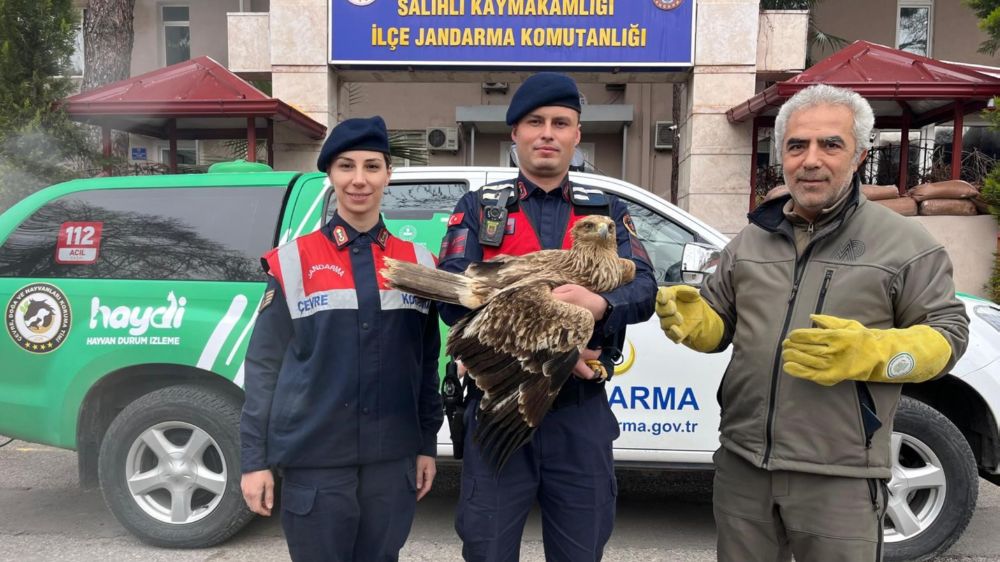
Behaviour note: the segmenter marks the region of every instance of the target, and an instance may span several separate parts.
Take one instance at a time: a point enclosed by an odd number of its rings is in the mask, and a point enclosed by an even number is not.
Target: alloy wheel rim
[[[928,529],[940,517],[947,495],[947,481],[943,465],[932,449],[927,444],[911,435],[893,432],[891,439],[892,477],[888,484],[889,495],[884,526],[884,539],[887,544],[911,539]]]
[[[178,525],[191,523],[203,519],[218,506],[225,492],[228,471],[222,451],[217,442],[204,430],[194,425],[178,421],[166,421],[147,428],[133,442],[126,457],[125,476],[126,485],[133,500],[149,516],[161,522]]]

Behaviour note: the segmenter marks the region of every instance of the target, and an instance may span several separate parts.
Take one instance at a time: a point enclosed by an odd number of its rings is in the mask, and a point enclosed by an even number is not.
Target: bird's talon
[[[606,380],[608,376],[607,372],[603,364],[598,360],[586,360],[585,362],[588,366],[592,368],[594,372],[594,376],[591,380],[596,382],[600,382]]]

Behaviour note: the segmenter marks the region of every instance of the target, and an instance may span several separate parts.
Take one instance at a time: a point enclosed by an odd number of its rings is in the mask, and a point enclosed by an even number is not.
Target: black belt
[[[568,380],[554,400],[551,410],[555,410],[575,405],[579,405],[588,400],[598,395],[604,395],[604,383],[579,380]],[[475,399],[479,399],[483,396],[483,392],[473,383],[468,386],[466,403]]]

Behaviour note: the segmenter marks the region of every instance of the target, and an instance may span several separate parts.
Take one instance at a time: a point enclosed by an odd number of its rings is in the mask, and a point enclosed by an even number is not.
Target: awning
[[[1000,77],[971,65],[949,63],[864,41],[857,41],[792,78],[775,84],[727,111],[729,121],[735,123],[754,118],[773,118],[784,101],[802,89],[815,84],[825,84],[852,89],[870,101],[876,116],[876,126],[882,128],[901,128],[904,116],[909,118],[909,128],[915,128],[952,120],[956,102],[964,114],[984,109],[990,98],[1000,95]]]
[[[176,141],[195,139],[248,139],[251,147],[258,138],[273,138],[274,123],[288,127],[310,139],[321,140],[325,137],[326,127],[285,102],[268,96],[209,57],[200,57],[74,95],[63,100],[62,105],[72,119],[102,127],[105,139],[105,153],[110,155],[110,130],[120,130],[171,141],[172,169],[177,168],[174,159]],[[248,159],[253,160],[254,151],[249,150]]]
[[[958,179],[961,168],[962,136],[964,116],[985,109],[992,98],[1000,95],[1000,69],[945,62],[864,41],[857,41],[790,79],[776,83],[727,111],[727,117],[731,124],[753,120],[752,143],[757,146],[758,128],[772,126],[781,105],[796,93],[814,84],[825,84],[854,90],[868,100],[875,114],[875,127],[886,129],[898,129],[902,132],[900,144],[900,166],[897,185],[901,193],[907,188],[908,131],[929,125],[952,122],[954,128],[951,170],[953,179]],[[751,209],[754,205],[756,173],[751,173]],[[754,153],[752,169],[756,166]]]

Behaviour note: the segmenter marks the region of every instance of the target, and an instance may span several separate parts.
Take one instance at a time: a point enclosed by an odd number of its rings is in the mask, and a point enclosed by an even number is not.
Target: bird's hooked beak
[[[609,229],[607,224],[600,224],[598,227],[598,233],[603,241],[608,239],[609,233]]]

